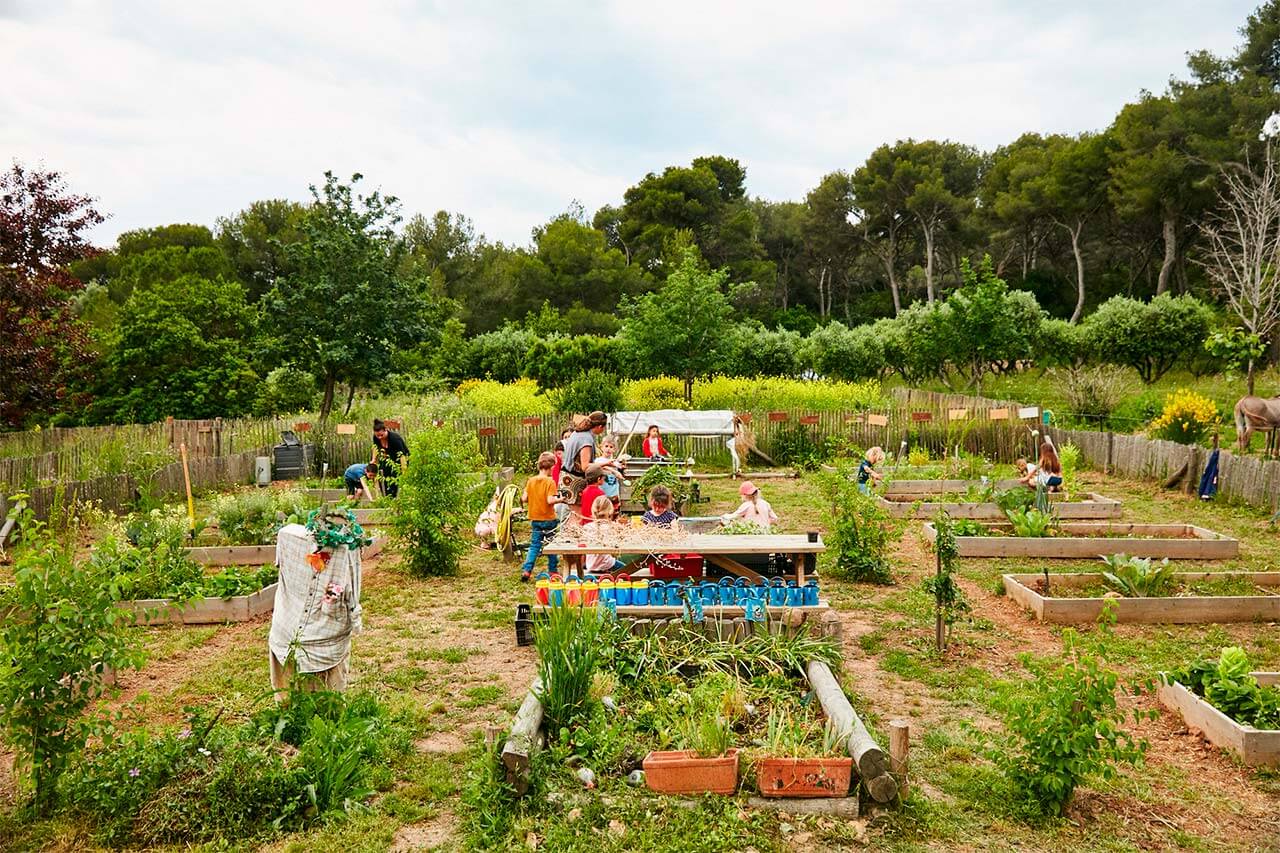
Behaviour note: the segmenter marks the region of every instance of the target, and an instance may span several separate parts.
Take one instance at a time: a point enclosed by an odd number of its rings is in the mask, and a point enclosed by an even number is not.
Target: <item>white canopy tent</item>
[[[625,438],[635,435],[643,436],[650,425],[656,425],[665,434],[675,434],[710,437],[722,436],[727,437],[726,444],[732,459],[734,473],[740,469],[741,463],[735,443],[735,413],[729,410],[694,411],[666,409],[649,411],[620,411],[609,416],[608,431]]]

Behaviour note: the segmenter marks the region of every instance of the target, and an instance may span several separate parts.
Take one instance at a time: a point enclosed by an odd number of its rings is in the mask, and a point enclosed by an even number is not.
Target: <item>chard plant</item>
[[[1101,557],[1110,570],[1102,572],[1103,580],[1112,588],[1127,597],[1163,597],[1172,593],[1176,582],[1174,570],[1167,557],[1153,566],[1151,558],[1132,557],[1124,554],[1115,554]]]

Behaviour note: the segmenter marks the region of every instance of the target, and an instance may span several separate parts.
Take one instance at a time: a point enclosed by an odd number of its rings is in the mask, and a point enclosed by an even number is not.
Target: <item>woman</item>
[[[1041,445],[1039,458],[1035,473],[1037,483],[1042,484],[1050,491],[1055,492],[1059,491],[1063,483],[1062,466],[1056,450],[1047,438]]]

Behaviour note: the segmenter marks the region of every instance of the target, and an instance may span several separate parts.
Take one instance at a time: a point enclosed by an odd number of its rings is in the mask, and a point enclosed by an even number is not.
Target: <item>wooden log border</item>
[[[958,557],[1071,559],[1078,560],[1119,553],[1140,557],[1198,560],[1233,559],[1239,555],[1238,540],[1195,525],[1091,522],[1070,522],[1058,526],[1062,535],[1042,538],[969,536],[956,537]],[[932,522],[925,522],[922,530],[929,543],[935,541],[937,533]],[[1010,531],[1011,525],[991,524],[993,528]],[[1152,538],[1126,538],[1144,536]]]
[[[898,796],[898,786],[890,772],[888,758],[872,738],[845,695],[829,666],[821,661],[809,661],[806,667],[806,675],[830,724],[845,739],[848,752],[853,759],[862,784],[876,802],[885,803],[893,801]]]
[[[945,510],[952,518],[1001,521],[1006,520],[1005,512],[995,502],[943,502],[923,500],[918,494],[906,494],[890,492],[876,498],[878,503],[891,517],[900,518],[928,519]],[[1109,519],[1122,517],[1122,502],[1094,493],[1086,493],[1085,499],[1078,501],[1058,500],[1054,502],[1054,511],[1060,518],[1077,519]]]
[[[273,583],[249,595],[235,596],[227,599],[203,598],[187,602],[175,602],[170,599],[150,599],[119,602],[117,607],[135,613],[135,624],[144,625],[176,624],[189,625],[218,624],[249,621],[272,612],[277,585]]]
[[[1003,578],[1004,589],[1009,597],[1034,614],[1039,621],[1055,624],[1075,624],[1096,622],[1106,601],[1114,601],[1116,620],[1123,623],[1160,624],[1198,624],[1265,621],[1280,621],[1280,595],[1234,596],[1187,596],[1148,598],[1060,598],[1044,597],[1031,586],[1044,576],[1037,574],[1005,574]],[[1184,582],[1244,578],[1260,586],[1280,588],[1280,572],[1231,572],[1207,573],[1176,573],[1176,579]],[[1055,585],[1076,589],[1097,581],[1099,575],[1086,573],[1050,574],[1050,593]]]
[[[1198,729],[1209,742],[1238,756],[1244,764],[1252,766],[1280,766],[1280,730],[1260,730],[1238,723],[1179,683],[1175,682],[1160,686],[1157,696],[1162,705],[1180,714],[1188,727]],[[1254,672],[1254,676],[1262,684],[1280,684],[1280,672]]]

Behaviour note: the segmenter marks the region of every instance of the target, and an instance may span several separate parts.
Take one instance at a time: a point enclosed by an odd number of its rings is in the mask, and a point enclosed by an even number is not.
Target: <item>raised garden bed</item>
[[[1215,581],[1236,580],[1275,590],[1277,595],[1236,595],[1218,596],[1196,595],[1139,598],[1119,597],[1052,597],[1055,588],[1068,591],[1094,586],[1099,582],[1099,575],[1087,573],[1053,574],[1049,576],[1049,597],[1042,595],[1044,576],[1039,574],[1007,574],[1003,576],[1004,589],[1009,597],[1034,613],[1038,620],[1058,624],[1092,623],[1096,621],[1106,601],[1114,601],[1116,620],[1123,623],[1153,623],[1188,624],[1266,621],[1280,621],[1280,572],[1244,573],[1176,573],[1176,581],[1185,585]]]
[[[184,549],[187,556],[195,562],[210,566],[251,565],[266,565],[274,562],[276,545],[250,545],[248,546],[215,546],[195,547]],[[370,545],[361,549],[361,559],[368,559],[380,553],[386,541],[385,537],[377,537]]]
[[[918,496],[935,495],[943,495],[951,493],[962,493],[972,488],[980,488],[990,485],[1001,491],[1027,488],[1016,479],[1004,479],[986,483],[979,480],[951,479],[905,479],[897,480],[888,477],[881,488],[886,495],[914,495]]]
[[[940,511],[946,511],[950,517],[981,520],[1003,521],[1006,517],[1004,509],[993,501],[929,500],[921,493],[897,492],[890,489],[876,500],[892,517],[925,519],[934,517]],[[1073,500],[1058,494],[1050,494],[1054,512],[1060,519],[1095,519],[1120,518],[1123,506],[1119,501],[1094,493],[1085,493],[1081,500]]]
[[[1280,766],[1280,730],[1261,730],[1238,723],[1178,682],[1161,685],[1158,691],[1159,701],[1166,707],[1179,713],[1188,727],[1199,730],[1209,742],[1236,754],[1244,764],[1252,766]],[[1280,672],[1254,672],[1253,675],[1262,686],[1280,684]]]
[[[201,598],[186,602],[177,602],[170,599],[150,599],[121,602],[117,606],[135,613],[136,623],[142,625],[170,624],[197,625],[248,621],[272,612],[277,585],[273,583],[253,593],[225,598]]]
[[[1091,559],[1110,554],[1122,553],[1138,557],[1202,560],[1234,559],[1239,553],[1239,542],[1233,538],[1190,524],[1078,522],[1069,522],[1056,526],[1053,537],[1011,537],[1012,526],[1008,524],[984,525],[992,534],[988,536],[956,536],[958,556],[967,557],[1075,559]],[[923,525],[924,534],[931,544],[938,534],[933,524],[929,521]]]

